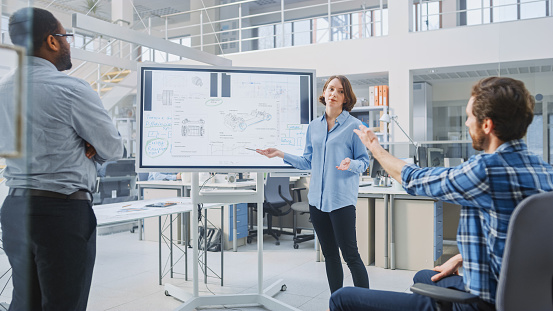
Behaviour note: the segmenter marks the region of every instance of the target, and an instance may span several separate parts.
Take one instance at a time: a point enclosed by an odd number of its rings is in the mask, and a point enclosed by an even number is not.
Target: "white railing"
[[[181,14],[190,14],[190,20],[200,20],[196,23],[166,29],[159,32],[166,34],[178,32],[187,32],[189,37],[192,41],[191,47],[201,50],[210,47],[220,47],[214,50],[217,55],[232,52],[240,52],[262,48],[244,44],[251,42],[270,41],[274,43],[267,48],[295,45],[294,39],[301,35],[309,34],[308,43],[303,40],[298,44],[310,44],[324,42],[354,39],[385,35],[387,34],[387,21],[382,20],[387,18],[387,1],[380,1],[380,5],[376,7],[366,8],[361,0],[329,0],[316,4],[291,8],[285,8],[282,4],[279,10],[247,15],[242,14],[243,5],[253,1],[247,0],[161,16],[166,20]],[[214,21],[209,18],[224,7],[229,11],[233,6],[237,8],[237,16]],[[294,22],[309,22],[311,30],[293,31]],[[280,16],[271,22],[255,25],[251,25],[257,18],[272,16]],[[260,30],[268,27],[273,27],[269,35],[259,35]],[[334,23],[341,17],[346,17],[346,23],[338,25]],[[317,20],[326,22],[326,27],[312,27],[317,24]],[[324,31],[324,36],[316,35],[320,31]],[[349,4],[350,8],[341,9]],[[360,31],[351,31],[357,27]],[[297,13],[303,10],[307,12],[303,13]],[[298,14],[302,17],[293,17]],[[356,19],[356,23],[351,22]],[[256,31],[258,35],[254,35]]]
[[[84,61],[68,72],[69,75],[76,76],[89,82],[93,88],[97,91],[101,98],[111,87],[116,86],[120,78],[124,78],[130,71],[127,69],[113,66],[103,65],[88,61]],[[103,54],[124,59],[136,61],[141,61],[145,53],[149,51],[145,49],[141,50],[141,46],[137,46],[133,44],[119,40],[113,39],[107,40],[100,37],[88,37],[88,39],[81,47],[76,47],[96,53]],[[92,46],[97,46],[95,50],[89,48]]]
[[[416,32],[463,26],[495,23],[536,18],[550,17],[553,16],[553,0],[524,0],[511,3],[492,2],[488,0],[473,1],[465,0],[415,0],[413,6],[413,31]]]

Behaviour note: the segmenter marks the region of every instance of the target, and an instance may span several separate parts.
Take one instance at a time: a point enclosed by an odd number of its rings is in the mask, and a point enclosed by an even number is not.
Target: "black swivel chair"
[[[262,230],[264,234],[268,234],[275,238],[275,244],[280,246],[279,236],[282,234],[286,234],[293,235],[293,233],[275,229],[273,227],[273,217],[280,217],[289,214],[292,210],[288,203],[292,201],[290,194],[289,186],[290,182],[288,177],[272,177],[268,175],[265,181],[264,193],[265,199],[263,206],[263,212],[267,217],[267,229]],[[256,235],[256,231],[250,231],[247,239],[250,241],[252,237]],[[257,209],[253,206],[253,210]],[[249,217],[253,220],[252,216]]]
[[[531,196],[522,201],[513,212],[509,225],[501,270],[496,295],[496,309],[503,311],[528,310],[553,310],[553,209],[551,205],[553,198],[553,192],[548,192]],[[459,303],[474,303],[480,301],[479,297],[466,292],[424,284],[416,283],[411,288],[411,292],[431,297],[437,301],[438,310],[451,310],[452,302]]]
[[[293,244],[294,249],[299,249],[299,243],[305,242],[310,240],[314,240],[316,234],[300,234],[302,229],[307,229],[305,228],[299,228],[297,223],[297,219],[298,215],[308,214],[310,212],[309,207],[309,202],[302,202],[301,195],[301,191],[307,188],[294,188],[290,189],[295,193],[298,199],[295,203],[287,200],[287,202],[291,207],[293,211],[293,218],[294,246]]]

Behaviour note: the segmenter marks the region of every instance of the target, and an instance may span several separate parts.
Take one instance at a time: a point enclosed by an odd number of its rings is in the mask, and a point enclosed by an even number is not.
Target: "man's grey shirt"
[[[23,123],[28,125],[24,133],[27,142],[23,158],[6,160],[6,169],[4,175],[10,188],[24,188],[46,190],[66,194],[70,194],[81,189],[92,191],[96,180],[96,168],[93,159],[99,163],[120,158],[123,153],[123,146],[121,137],[113,124],[98,95],[87,82],[58,71],[52,63],[44,59],[36,57],[29,57],[26,70],[27,80],[26,86],[28,96],[26,118]],[[0,82],[0,98],[4,99],[0,105],[0,130],[6,134],[12,130],[5,126],[14,122],[2,119],[13,118],[13,109],[6,99],[13,98],[14,81],[12,76],[8,76]],[[92,160],[85,156],[85,141],[95,147],[97,154]]]

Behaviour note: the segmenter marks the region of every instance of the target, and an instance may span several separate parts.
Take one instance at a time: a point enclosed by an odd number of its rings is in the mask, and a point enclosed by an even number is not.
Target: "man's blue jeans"
[[[372,310],[385,311],[426,310],[436,310],[435,301],[430,298],[416,294],[401,292],[382,291],[356,287],[345,287],[333,293],[330,299],[329,306],[331,311],[349,311]],[[444,278],[437,282],[432,282],[431,277],[439,272],[430,270],[421,270],[413,278],[414,283],[422,283],[431,284],[442,287],[464,290],[464,284],[461,276],[454,275]],[[486,309],[491,306],[484,303],[478,304],[453,304],[453,310],[461,311],[470,310],[481,310]]]

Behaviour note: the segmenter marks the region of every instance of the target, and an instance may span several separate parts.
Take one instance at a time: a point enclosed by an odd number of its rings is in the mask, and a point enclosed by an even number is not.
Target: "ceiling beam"
[[[188,47],[160,38],[137,31],[99,20],[95,18],[77,13],[72,14],[72,27],[78,29],[89,31],[98,34],[143,46],[189,59],[211,65],[226,66],[231,66],[233,61],[224,58]]]
[[[77,48],[71,47],[71,54],[72,58],[104,65],[108,65],[114,67],[123,68],[125,69],[136,70],[139,62],[112,56],[100,53],[92,52]]]

